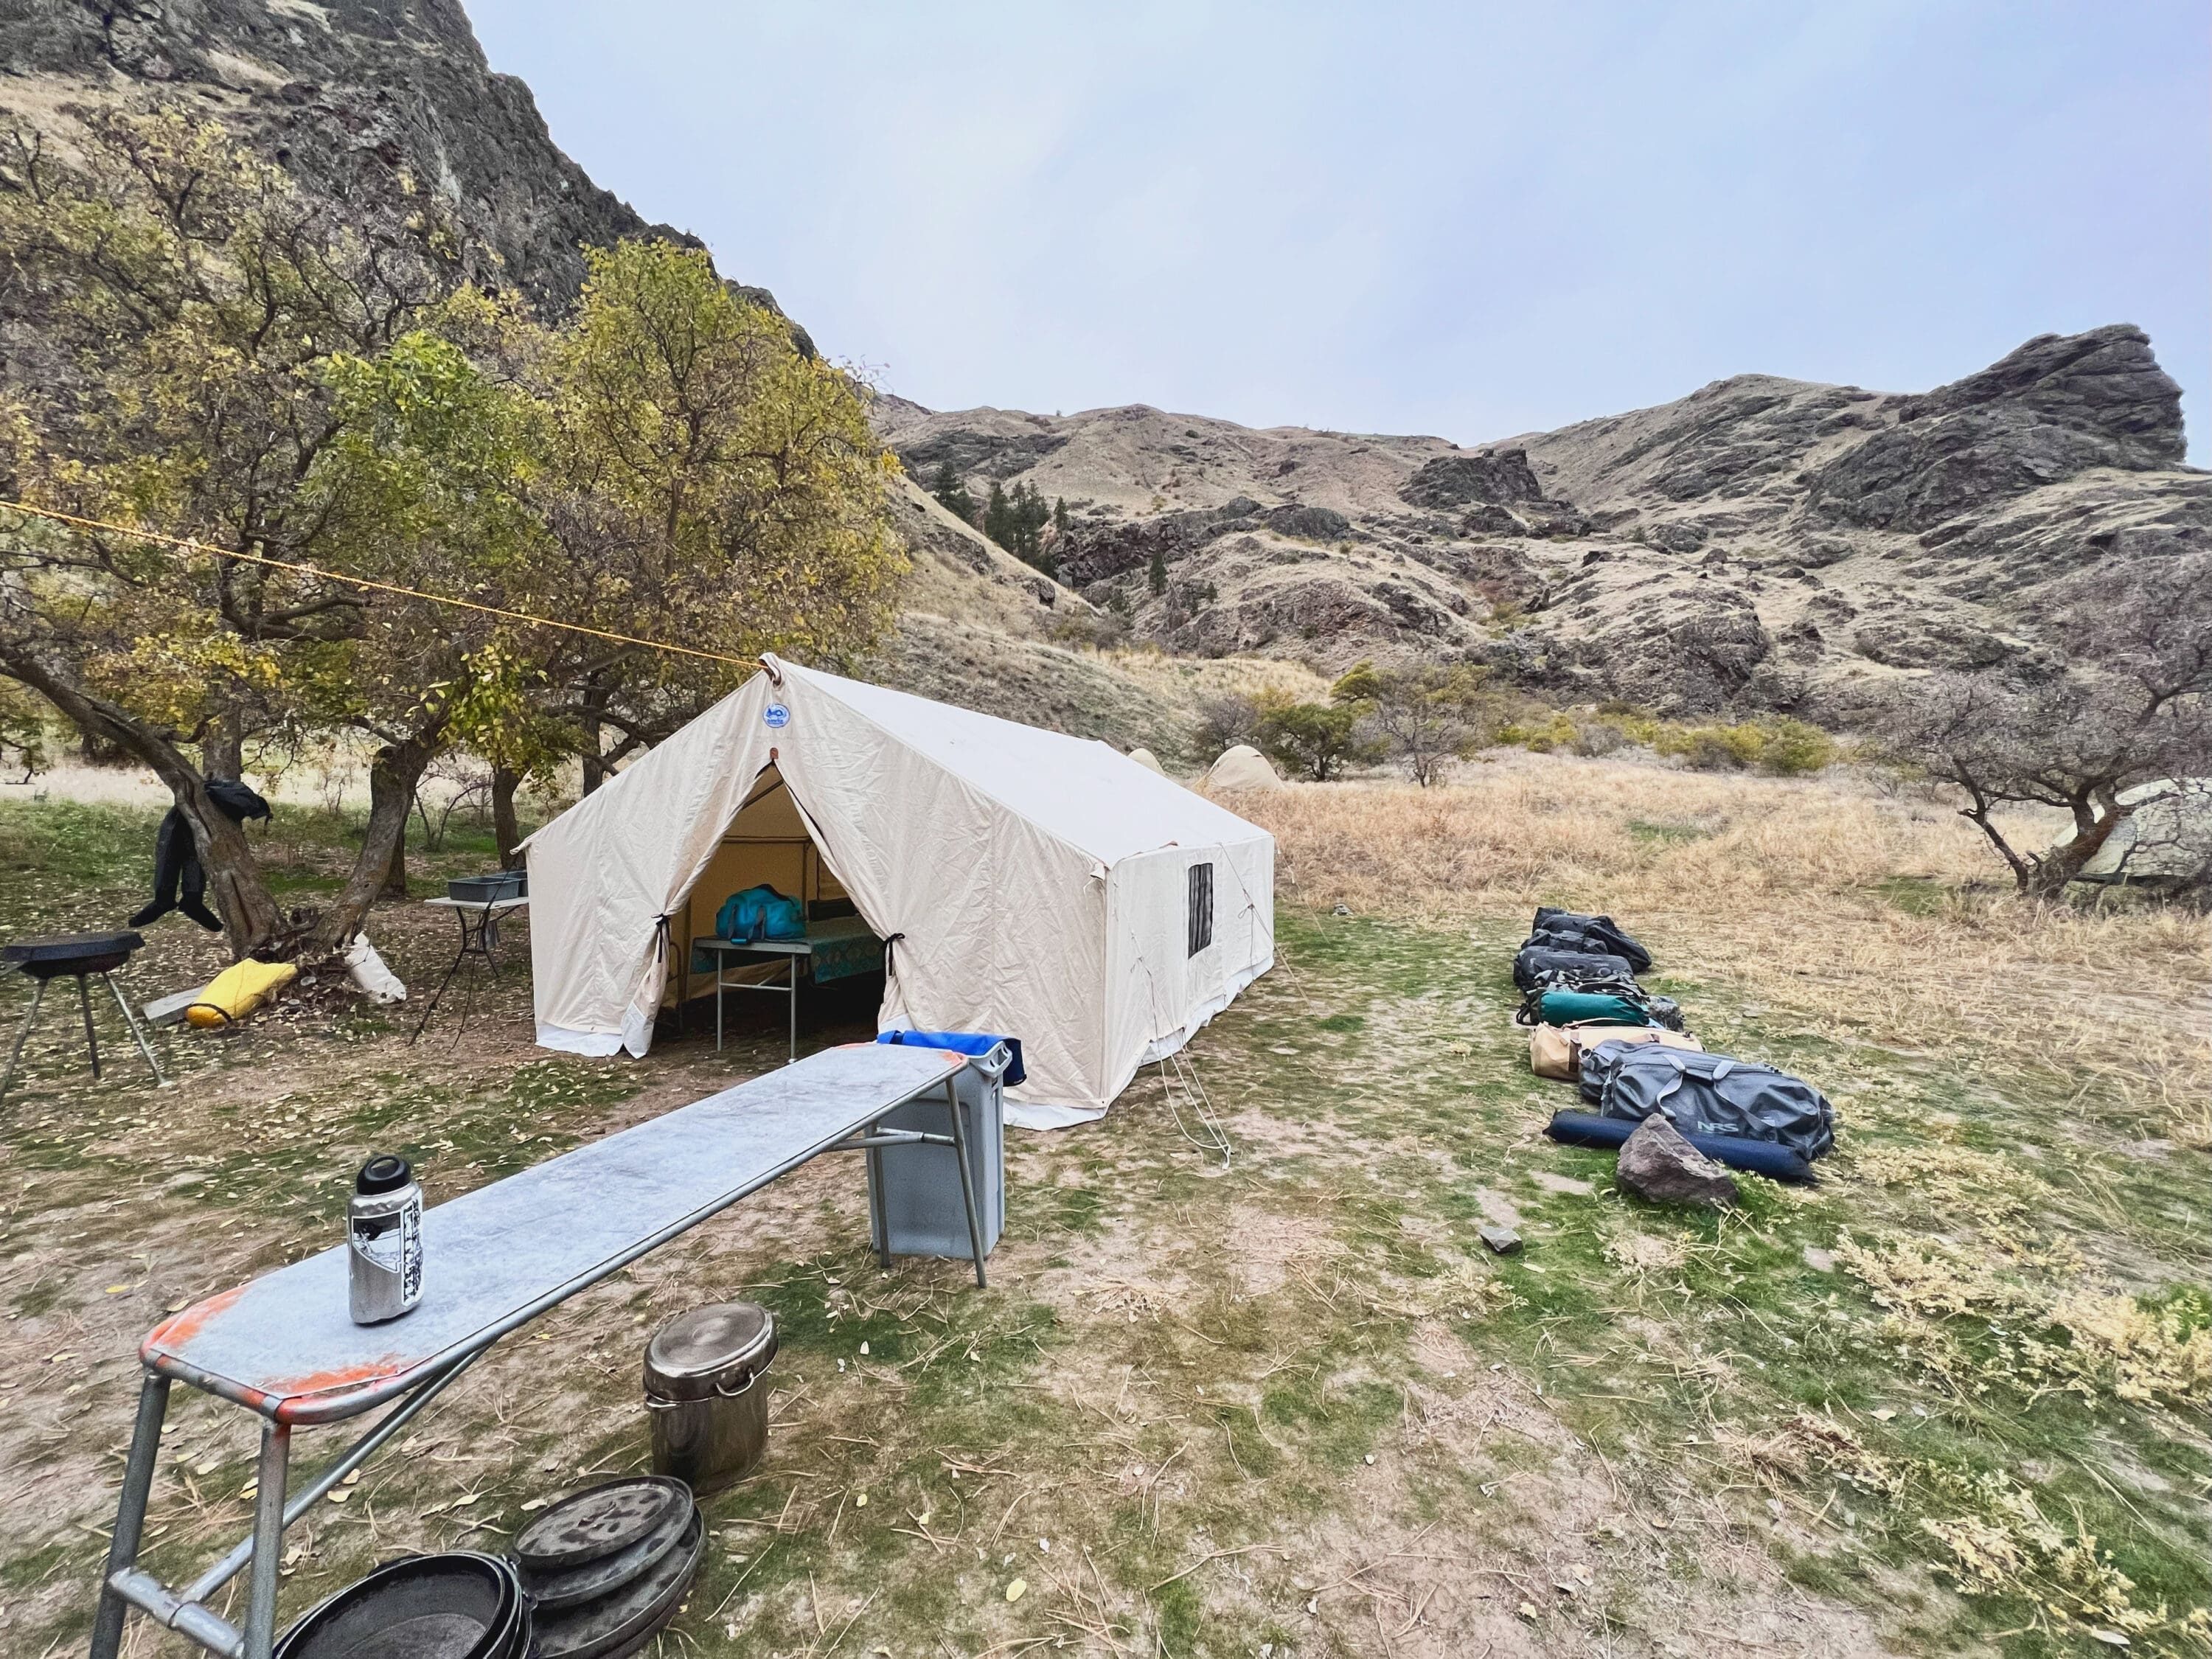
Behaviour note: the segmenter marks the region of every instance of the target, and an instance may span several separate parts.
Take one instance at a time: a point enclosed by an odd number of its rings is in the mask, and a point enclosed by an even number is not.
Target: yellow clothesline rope
[[[80,529],[99,530],[186,551],[267,567],[322,580],[471,611],[504,620],[582,635],[606,641],[743,666],[760,666],[757,658],[734,656],[549,618],[449,596],[430,593],[390,583],[331,572],[312,565],[215,547],[191,539],[172,537],[118,524],[66,514],[14,501],[0,500],[0,507]]]

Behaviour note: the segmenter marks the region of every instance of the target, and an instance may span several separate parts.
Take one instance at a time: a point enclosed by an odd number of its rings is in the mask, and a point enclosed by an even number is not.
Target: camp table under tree
[[[143,1386],[91,1645],[94,1659],[115,1659],[131,1607],[228,1659],[270,1659],[283,1532],[503,1337],[826,1151],[865,1150],[873,1169],[878,1147],[924,1143],[952,1146],[961,1176],[978,1287],[986,1275],[956,1080],[967,1059],[949,1050],[869,1043],[835,1047],[428,1209],[423,1213],[424,1296],[410,1313],[378,1326],[356,1326],[348,1316],[349,1246],[336,1247],[198,1304],[159,1326],[142,1345]],[[244,1407],[264,1417],[252,1534],[182,1591],[173,1590],[136,1565],[171,1386],[176,1381]],[[286,1501],[293,1429],[346,1420],[395,1401],[396,1408]],[[948,1136],[878,1127],[896,1109],[941,1091],[951,1121]],[[207,1606],[206,1600],[250,1565],[248,1604],[242,1632]]]

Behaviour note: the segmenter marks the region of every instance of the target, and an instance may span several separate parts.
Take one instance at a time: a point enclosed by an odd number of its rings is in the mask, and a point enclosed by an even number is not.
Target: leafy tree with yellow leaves
[[[349,569],[392,541],[378,482],[341,463],[341,361],[380,357],[453,289],[453,243],[430,203],[404,224],[359,227],[296,193],[282,173],[234,147],[219,126],[172,112],[138,115],[88,113],[67,161],[23,128],[0,133],[0,343],[6,373],[0,484],[9,495],[85,517],[191,538],[217,550]],[[288,930],[241,832],[207,797],[206,777],[238,775],[249,739],[298,729],[297,673],[367,631],[370,608],[360,589],[222,557],[190,556],[133,538],[13,522],[0,527],[0,671],[46,697],[74,723],[155,770],[185,814],[234,949],[266,947]]]
[[[787,324],[720,280],[704,252],[653,241],[586,252],[590,272],[575,317],[530,355],[550,429],[546,463],[535,475],[530,497],[563,556],[562,615],[616,633],[668,641],[742,659],[768,650],[838,665],[874,641],[890,623],[902,563],[884,497],[897,465],[872,434],[860,389],[845,372],[797,348]],[[574,725],[587,792],[625,757],[662,738],[744,678],[751,665],[568,638],[553,643],[544,675],[561,716]]]

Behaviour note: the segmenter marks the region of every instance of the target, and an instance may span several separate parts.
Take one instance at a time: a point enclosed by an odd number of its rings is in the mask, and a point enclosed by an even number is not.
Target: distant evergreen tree
[[[972,525],[975,517],[975,502],[949,458],[939,464],[933,480],[932,493],[937,501],[957,517]]]
[[[984,511],[982,527],[984,535],[1001,547],[1012,550],[1015,540],[1013,529],[1014,519],[1012,503],[1002,484],[994,479],[991,486]]]
[[[1031,483],[1025,485],[1025,492],[1018,501],[1018,536],[1021,542],[1019,556],[1033,565],[1041,565],[1043,558],[1042,531],[1049,520],[1049,514],[1036,487]]]
[[[1156,595],[1164,593],[1167,586],[1167,570],[1164,552],[1156,548],[1152,555],[1148,574],[1148,581],[1151,592]]]
[[[1069,516],[1064,496],[1055,500],[1053,515],[1053,523],[1056,534],[1063,538],[1068,534],[1070,526]]]

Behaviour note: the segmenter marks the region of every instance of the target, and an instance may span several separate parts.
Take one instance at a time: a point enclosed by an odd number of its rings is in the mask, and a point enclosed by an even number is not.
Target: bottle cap
[[[411,1167],[404,1158],[391,1154],[378,1154],[368,1159],[358,1173],[356,1186],[356,1194],[366,1195],[380,1194],[399,1189],[410,1184],[412,1179]]]

